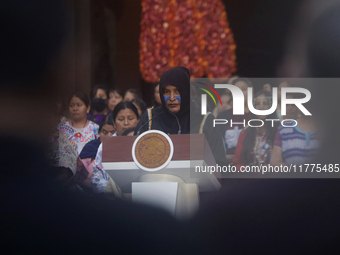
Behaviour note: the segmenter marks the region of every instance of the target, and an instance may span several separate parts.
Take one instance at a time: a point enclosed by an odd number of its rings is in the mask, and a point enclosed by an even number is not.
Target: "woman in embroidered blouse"
[[[252,114],[251,119],[259,119],[265,123],[260,127],[252,127],[248,126],[243,129],[239,137],[235,152],[234,160],[233,162],[238,170],[242,165],[253,165],[268,164],[270,160],[271,155],[275,139],[275,135],[278,127],[277,121],[264,121],[267,119],[278,119],[275,112],[267,116],[261,116]],[[254,97],[253,103],[255,109],[260,110],[265,110],[270,109],[272,104],[272,100],[271,93],[261,90]],[[254,122],[253,121],[252,126],[259,126],[261,125],[260,121]]]
[[[112,136],[122,136],[125,131],[131,128],[136,127],[137,123],[138,123],[139,117],[138,111],[136,107],[132,102],[124,101],[117,104],[112,113],[112,118],[114,123],[114,127],[117,132]],[[91,180],[92,185],[92,189],[94,193],[104,193],[109,182],[110,185],[116,187],[112,189],[120,190],[118,189],[113,181],[104,169],[102,163],[102,142],[99,146],[96,157],[93,169],[93,176]]]
[[[70,120],[64,123],[59,124],[58,128],[61,132],[65,134],[67,138],[71,141],[76,150],[79,155],[85,144],[97,138],[98,138],[98,132],[99,126],[91,121],[87,120],[87,113],[90,111],[89,98],[84,92],[78,91],[71,95],[69,103]]]

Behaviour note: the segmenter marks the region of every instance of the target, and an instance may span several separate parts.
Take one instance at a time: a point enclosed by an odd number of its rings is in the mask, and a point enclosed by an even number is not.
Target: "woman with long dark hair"
[[[139,118],[138,110],[134,104],[128,101],[124,101],[117,104],[112,113],[112,119],[114,124],[114,128],[116,131],[113,136],[122,136],[125,131],[136,126],[138,122]],[[94,193],[104,193],[106,189],[107,185],[115,188],[112,190],[117,190],[117,196],[119,188],[117,188],[113,181],[104,169],[102,163],[102,142],[98,149],[93,169],[93,176],[91,180],[92,185],[92,189]]]
[[[278,122],[274,121],[264,121],[267,119],[278,119],[275,112],[267,116],[262,116],[251,113],[251,119],[258,119],[258,121],[253,121],[251,126],[248,125],[247,127],[243,129],[239,137],[235,152],[234,161],[233,161],[238,170],[242,165],[253,165],[268,164],[270,160],[271,155],[275,139],[276,132],[278,127]],[[255,94],[253,101],[254,108],[258,110],[267,110],[271,108],[272,102],[272,94],[266,91],[262,90]],[[251,127],[255,125],[259,127]]]
[[[67,138],[71,141],[77,151],[78,156],[85,145],[85,144],[93,140],[98,138],[98,132],[99,126],[95,123],[87,119],[87,114],[90,110],[90,100],[86,93],[79,91],[72,94],[69,101],[69,106],[70,120],[65,122],[58,125],[58,129],[65,134]]]

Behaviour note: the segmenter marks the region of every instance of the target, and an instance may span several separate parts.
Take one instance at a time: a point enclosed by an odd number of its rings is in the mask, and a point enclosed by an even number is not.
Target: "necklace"
[[[87,123],[88,120],[87,119],[83,127],[84,128]],[[72,120],[71,125],[72,123],[72,127],[74,127],[74,124]]]

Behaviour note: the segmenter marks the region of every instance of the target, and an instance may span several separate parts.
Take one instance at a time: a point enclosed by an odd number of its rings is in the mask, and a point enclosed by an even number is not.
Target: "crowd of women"
[[[205,116],[200,115],[198,107],[198,97],[189,93],[195,88],[190,85],[190,73],[187,68],[178,66],[164,73],[154,89],[154,105],[147,108],[140,91],[133,89],[128,89],[124,94],[118,89],[108,90],[106,86],[99,85],[94,87],[90,99],[86,93],[78,91],[71,95],[68,103],[69,117],[59,116],[60,123],[57,128],[56,134],[53,140],[59,142],[59,146],[54,146],[50,156],[52,164],[60,170],[60,179],[73,188],[81,189],[96,193],[103,193],[114,190],[115,196],[120,196],[120,190],[104,169],[102,163],[102,146],[103,138],[107,136],[124,136],[137,135],[151,129],[161,130],[167,134],[178,134],[201,133],[205,134],[216,160],[219,165],[233,164],[239,170],[241,166],[269,164],[273,165],[292,164],[301,164],[309,161],[316,155],[319,142],[319,137],[313,117],[302,115],[296,105],[288,105],[286,115],[282,117],[280,107],[273,114],[260,116],[252,114],[245,99],[244,107],[245,111],[244,115],[233,115],[232,95],[229,90],[219,91],[223,102]],[[253,96],[253,107],[258,110],[267,110],[271,108],[272,100],[271,86],[266,85]],[[246,78],[232,77],[227,82],[240,88],[247,99],[248,88],[253,86],[250,80]],[[235,124],[222,125],[214,128],[212,124],[214,118],[232,120]],[[241,123],[247,123],[251,118],[266,124],[252,127]],[[289,123],[283,126],[278,122],[264,121],[274,119],[291,119]],[[286,80],[278,83],[278,92],[283,87],[292,86]],[[297,97],[293,94],[287,94],[287,98]],[[278,93],[279,107],[282,93]]]
[[[64,73],[67,68],[74,69],[74,62],[64,57],[68,51],[66,36],[67,29],[73,26],[67,23],[63,4],[58,0],[43,1],[31,0],[29,5],[26,1],[0,1],[0,30],[4,32],[1,49],[0,68],[1,141],[0,145],[2,173],[0,185],[0,211],[2,250],[10,254],[26,253],[87,254],[109,253],[124,254],[231,254],[264,253],[269,254],[324,254],[333,253],[338,247],[340,203],[339,178],[253,179],[245,184],[228,189],[226,184],[189,222],[178,222],[165,213],[154,208],[126,202],[120,199],[113,200],[83,192],[73,192],[55,183],[55,177],[71,188],[92,192],[96,171],[105,175],[105,170],[97,170],[95,162],[102,138],[106,135],[131,133],[128,126],[139,118],[135,109],[121,102],[121,107],[107,94],[107,111],[114,111],[101,124],[100,131],[93,120],[87,118],[87,111],[93,115],[102,114],[99,105],[97,113],[90,111],[90,101],[80,93],[70,96],[68,118],[50,135],[53,124],[51,107],[54,95],[64,92],[68,83],[55,77],[69,76]],[[188,107],[194,110],[197,105],[188,99],[189,74],[186,68],[178,67],[163,74],[159,87],[162,107],[149,109],[148,113],[160,115],[147,126],[149,115],[144,113],[137,124],[138,131],[160,128],[172,134],[192,132],[205,134],[217,160],[229,159],[229,164],[257,164],[261,160],[287,163],[297,161],[296,155],[300,154],[300,160],[314,154],[310,144],[317,142],[322,131],[322,141],[319,159],[325,164],[338,164],[340,136],[338,131],[337,104],[339,92],[338,79],[327,79],[332,87],[319,83],[314,94],[318,104],[313,113],[320,123],[327,123],[316,131],[314,118],[301,115],[293,105],[290,112],[298,122],[298,127],[267,127],[256,129],[241,126],[242,131],[227,127],[219,133],[210,125],[214,117],[210,114],[192,119],[188,117]],[[304,57],[286,63],[292,70],[288,76],[305,69],[313,77],[339,77],[339,43],[340,5],[326,9],[310,24],[311,30],[299,33]],[[265,109],[271,105],[271,96],[265,92],[259,92],[252,103],[259,109]],[[50,162],[54,167],[49,167],[44,156],[48,138],[50,137]],[[225,108],[220,106],[213,114],[231,114],[231,104]],[[228,82],[245,88],[252,85],[247,80],[239,81]],[[259,150],[261,141],[267,143],[270,149]],[[222,99],[230,103],[231,96],[225,95]],[[253,118],[245,106],[249,118]],[[256,116],[260,120],[268,117]],[[92,97],[91,104],[96,105]],[[93,176],[89,174],[91,166]]]
[[[226,125],[221,125],[221,133],[227,146],[227,152],[226,156],[229,163],[235,164],[238,169],[243,165],[258,165],[269,164],[273,165],[290,164],[302,164],[311,161],[317,153],[319,142],[319,136],[315,122],[313,117],[302,114],[297,106],[293,104],[288,104],[285,115],[281,115],[281,87],[293,86],[286,81],[280,81],[278,84],[278,106],[275,112],[269,115],[256,115],[250,112],[246,99],[244,105],[245,112],[244,115],[233,115],[233,108],[220,112],[217,116],[218,119],[224,119],[231,120],[236,124],[230,125],[231,121]],[[253,102],[254,108],[258,110],[267,110],[271,108],[273,101],[271,90],[264,86],[264,89],[260,90],[254,95]],[[252,86],[252,82],[245,78],[237,78],[232,81],[232,84],[240,88],[244,94],[244,98],[247,98],[248,88]],[[288,93],[285,98],[298,98],[300,95],[293,93]],[[250,127],[241,123],[248,123],[249,120],[259,120]],[[290,120],[283,125],[278,121],[273,122],[268,120]],[[303,106],[310,108],[312,103],[308,103]]]

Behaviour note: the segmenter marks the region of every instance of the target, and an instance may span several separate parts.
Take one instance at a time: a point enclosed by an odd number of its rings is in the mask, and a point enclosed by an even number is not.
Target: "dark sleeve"
[[[148,124],[146,124],[148,121],[148,111],[149,110],[145,111],[138,123],[135,130],[134,135],[137,135],[138,132],[141,127],[140,134],[141,134],[146,131],[148,130]]]
[[[215,127],[213,127],[213,120],[215,119],[213,115],[209,113],[206,120],[204,125],[203,132],[205,135],[209,144],[216,161],[217,164],[222,165],[227,165],[226,158],[225,148],[223,142],[223,138],[220,133],[218,129],[219,129],[218,125]]]
[[[95,159],[97,152],[99,146],[101,142],[100,143],[100,138],[98,138],[96,139],[91,141],[86,144],[83,148],[79,156],[82,159],[88,158]]]

